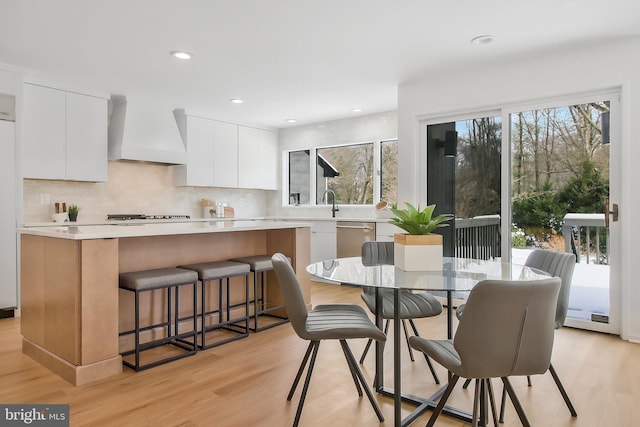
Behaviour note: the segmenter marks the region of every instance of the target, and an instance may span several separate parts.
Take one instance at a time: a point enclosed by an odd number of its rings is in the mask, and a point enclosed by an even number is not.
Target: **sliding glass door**
[[[619,110],[616,92],[502,109],[494,114],[481,114],[430,123],[426,121],[427,193],[428,204],[437,203],[437,213],[455,213],[455,224],[443,230],[445,255],[485,259],[503,259],[522,264],[534,249],[551,249],[575,253],[577,260],[571,291],[567,325],[610,333],[619,333],[619,292],[616,280],[618,273],[616,259],[621,222],[610,213],[617,207],[607,200],[618,200],[620,177],[614,172],[619,171]]]
[[[612,269],[616,249],[615,234],[606,223],[605,210],[616,177],[611,177],[613,156],[617,143],[611,123],[615,123],[617,108],[616,96],[608,94],[581,99],[576,102],[551,103],[530,109],[521,109],[509,113],[511,162],[511,221],[513,225],[511,251],[513,262],[524,262],[528,253],[535,248],[551,249],[575,253],[577,259],[571,287],[567,325],[613,333],[618,333],[617,313],[612,306],[617,289],[612,289]]]
[[[502,136],[501,115],[486,115],[485,116],[427,125],[427,200],[429,204],[436,204],[436,213],[454,213],[455,219],[449,226],[438,231],[444,236],[444,256],[489,259],[501,258],[500,220],[501,216],[501,166]]]

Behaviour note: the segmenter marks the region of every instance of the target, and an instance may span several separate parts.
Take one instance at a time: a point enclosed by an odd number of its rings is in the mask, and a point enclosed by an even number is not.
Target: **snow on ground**
[[[575,266],[571,287],[568,316],[587,319],[591,319],[591,313],[609,315],[609,265],[587,264],[583,261]],[[524,264],[528,255],[533,249],[514,249],[512,251],[512,263],[519,264]]]

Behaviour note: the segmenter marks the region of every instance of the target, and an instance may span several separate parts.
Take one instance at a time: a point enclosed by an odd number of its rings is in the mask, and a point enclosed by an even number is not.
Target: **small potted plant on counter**
[[[68,208],[69,221],[72,222],[76,222],[79,210],[78,206],[74,204],[70,204]]]
[[[432,233],[435,229],[448,226],[445,222],[454,218],[453,214],[444,214],[433,216],[435,205],[429,205],[422,210],[407,202],[404,210],[393,206],[390,210],[396,216],[389,221],[408,233],[398,233],[394,235],[395,248],[394,253],[394,262],[397,267],[406,271],[435,270],[441,270],[443,260],[442,241],[442,235]]]

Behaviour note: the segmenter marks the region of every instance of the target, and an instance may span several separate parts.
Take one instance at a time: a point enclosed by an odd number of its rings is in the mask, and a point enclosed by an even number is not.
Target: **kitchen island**
[[[201,222],[119,225],[73,226],[20,228],[21,242],[21,327],[23,338],[23,352],[75,385],[85,384],[122,372],[121,352],[131,344],[119,338],[119,332],[130,330],[133,323],[133,299],[118,289],[118,273],[189,264],[280,252],[290,257],[301,285],[306,303],[310,304],[309,279],[304,269],[309,262],[310,228],[307,223],[271,221],[213,221]],[[162,314],[164,297],[160,290],[152,292],[142,309],[154,320]],[[281,299],[275,275],[268,274],[265,300],[268,307],[280,305]]]

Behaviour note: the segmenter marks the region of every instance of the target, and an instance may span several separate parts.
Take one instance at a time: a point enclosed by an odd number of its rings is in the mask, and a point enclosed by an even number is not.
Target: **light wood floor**
[[[89,385],[74,387],[20,352],[19,319],[2,319],[0,323],[0,403],[70,404],[71,426],[290,426],[294,417],[299,391],[292,402],[286,402],[286,396],[307,344],[295,335],[290,325],[286,324],[220,347],[200,352],[194,356],[138,373],[125,368],[121,375]],[[556,332],[553,362],[579,414],[575,420],[571,417],[549,374],[533,377],[533,387],[527,388],[525,378],[513,378],[514,385],[533,426],[637,426],[640,407],[640,345],[627,343],[614,336],[564,328]],[[328,342],[322,344],[301,421],[301,426],[381,426],[366,399],[358,397],[338,343]],[[403,345],[403,389],[412,394],[427,396],[437,389],[423,358],[411,363]],[[360,302],[359,289],[327,285],[312,285],[313,304],[332,302]],[[442,316],[417,322],[422,335],[433,338],[444,338],[446,319]],[[472,387],[465,391],[458,387],[450,399],[450,404],[471,410]],[[383,425],[392,425],[393,407],[389,398],[377,397],[387,420]],[[505,426],[520,426],[513,408],[509,404]],[[362,367],[370,382],[373,372],[373,354]],[[460,422],[441,416],[437,426],[460,426]],[[350,343],[358,358],[366,342],[360,340]],[[387,357],[386,383],[391,384],[391,353]],[[428,412],[412,424],[422,426],[428,418]],[[446,373],[439,367],[439,376],[445,379]],[[407,413],[413,408],[407,405],[403,410]],[[496,381],[495,387],[498,392],[502,389]]]

